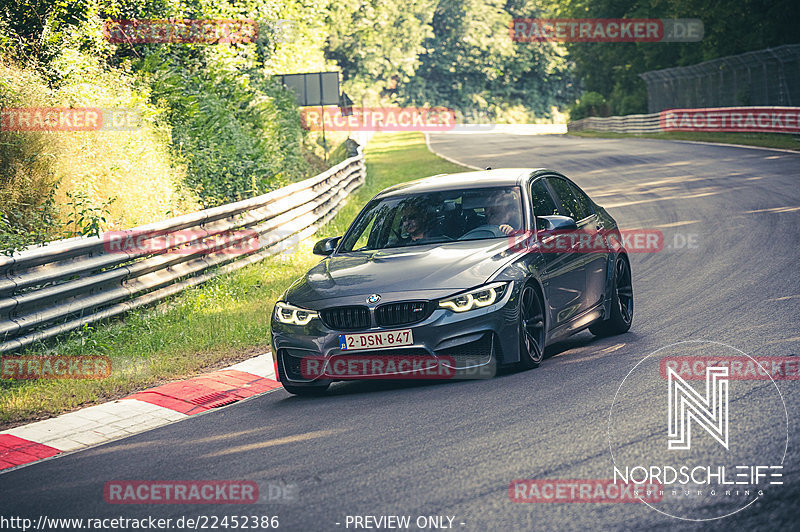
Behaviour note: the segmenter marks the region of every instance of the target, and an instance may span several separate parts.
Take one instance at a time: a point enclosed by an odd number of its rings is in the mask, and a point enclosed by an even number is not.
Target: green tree
[[[401,85],[400,91],[409,102],[454,108],[466,112],[476,109],[488,111],[490,115],[500,114],[511,106],[522,106],[538,116],[548,116],[552,105],[559,103],[569,91],[567,66],[557,47],[551,43],[516,43],[510,37],[509,26],[514,16],[530,17],[533,9],[531,2],[505,2],[501,0],[441,0],[435,10],[432,24],[434,35],[425,41],[425,52],[420,56],[421,64],[414,78]]]
[[[397,85],[408,82],[416,74],[419,63],[419,54],[424,51],[423,43],[433,35],[430,25],[435,2],[431,0],[408,0],[404,3],[375,0],[361,0],[355,3],[341,2],[332,2],[329,8],[327,20],[328,40],[326,44],[326,57],[340,66],[346,91],[357,100],[363,99],[372,104],[395,95]]]
[[[567,43],[568,56],[575,66],[575,75],[584,90],[598,93],[607,99],[611,114],[620,115],[647,112],[647,97],[645,84],[638,75],[648,71],[671,67],[690,65],[719,57],[785,44],[797,42],[796,20],[800,20],[800,3],[793,0],[662,0],[656,0],[643,4],[635,0],[562,0],[551,4],[555,15],[566,18],[696,18],[704,21],[704,38],[700,42],[675,43]]]

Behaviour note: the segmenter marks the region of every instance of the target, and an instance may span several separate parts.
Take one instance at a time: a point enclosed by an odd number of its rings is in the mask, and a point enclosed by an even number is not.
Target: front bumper
[[[331,381],[365,378],[477,378],[494,376],[495,362],[507,363],[519,361],[518,315],[518,283],[512,283],[499,301],[489,306],[459,313],[437,307],[425,320],[412,325],[392,327],[373,327],[355,331],[342,331],[330,329],[319,319],[314,319],[305,326],[289,325],[278,322],[272,315],[272,348],[280,379],[293,385],[320,385]],[[408,346],[354,351],[341,349],[338,335],[400,330],[412,330],[413,343]],[[408,372],[409,365],[391,364],[388,360],[419,360],[428,370],[433,363],[445,371]],[[363,371],[366,364],[349,364],[347,372],[341,372],[346,358],[349,362],[352,358],[380,360],[367,371]],[[309,360],[314,360],[314,367],[322,370],[309,373],[306,369]]]

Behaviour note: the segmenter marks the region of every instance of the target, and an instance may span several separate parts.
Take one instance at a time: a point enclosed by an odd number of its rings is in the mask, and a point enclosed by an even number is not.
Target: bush
[[[196,210],[199,206],[183,185],[183,170],[173,164],[167,143],[168,134],[153,121],[159,111],[147,102],[131,75],[117,69],[106,70],[88,60],[73,59],[70,68],[76,73],[64,78],[60,84],[50,88],[46,79],[31,66],[23,67],[0,60],[0,107],[89,107],[129,109],[141,117],[141,129],[133,131],[64,132],[0,131],[0,248],[6,253],[36,243],[79,234],[92,234],[112,228],[129,227],[163,219]]]
[[[207,65],[203,59],[188,60],[184,54],[157,53],[137,64],[139,72],[149,74],[153,103],[168,110],[162,119],[172,130],[172,148],[177,158],[187,166],[186,183],[195,191],[205,208],[254,196],[284,185],[308,174],[308,167],[300,148],[303,136],[298,110],[293,95],[277,83],[256,72],[233,72]]]
[[[57,212],[54,198],[58,182],[53,163],[52,141],[48,133],[40,132],[19,133],[0,130],[0,252],[7,254],[32,244],[48,241],[58,231]],[[48,91],[37,74],[11,67],[0,62],[0,108],[21,107],[34,100],[41,105],[49,103]]]
[[[582,95],[580,99],[569,107],[569,118],[573,121],[592,116],[600,116],[602,117],[609,116],[609,106],[604,97],[600,94],[596,92],[587,92]]]

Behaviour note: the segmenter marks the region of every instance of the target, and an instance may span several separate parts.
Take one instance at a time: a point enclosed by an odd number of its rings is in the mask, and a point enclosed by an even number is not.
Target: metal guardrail
[[[363,183],[366,176],[363,152],[359,146],[356,155],[318,175],[260,196],[112,234],[116,243],[129,238],[138,245],[114,248],[107,232],[99,237],[81,237],[57,241],[25,250],[10,257],[0,255],[0,353],[15,350],[101,320],[121,315],[133,309],[162,300],[187,288],[276,254],[311,236],[335,214],[346,196]],[[245,240],[254,241],[257,234],[258,245],[242,245]],[[181,238],[168,238],[180,234]]]
[[[661,131],[659,113],[653,113],[651,114],[645,114],[610,117],[588,117],[583,119],[568,123],[567,128],[568,132],[572,132],[588,130],[613,132],[624,133],[645,133]]]

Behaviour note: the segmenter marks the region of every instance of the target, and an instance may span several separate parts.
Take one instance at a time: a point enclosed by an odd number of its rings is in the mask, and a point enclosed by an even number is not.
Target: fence
[[[224,273],[233,271],[277,253],[310,236],[336,213],[343,199],[365,180],[364,156],[359,146],[355,155],[319,175],[257,197],[142,226],[114,235],[114,242],[124,242],[128,236],[137,246],[114,249],[107,233],[99,237],[82,237],[58,241],[23,251],[10,257],[0,256],[0,353],[10,351],[155,302]],[[255,245],[242,245],[246,239],[257,241]],[[171,235],[181,235],[181,238],[163,238]]]
[[[639,75],[647,83],[648,99],[648,111],[652,113],[672,108],[687,108],[741,106],[800,106],[800,43],[720,58],[690,66],[671,68],[647,72]]]
[[[745,132],[754,132],[796,134],[800,133],[800,107],[729,107],[723,108],[674,109],[665,110],[657,113],[611,117],[590,117],[568,123],[568,133],[588,130],[640,134],[665,131]]]

